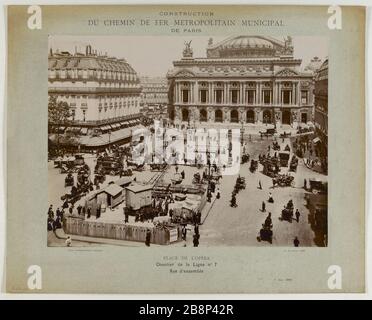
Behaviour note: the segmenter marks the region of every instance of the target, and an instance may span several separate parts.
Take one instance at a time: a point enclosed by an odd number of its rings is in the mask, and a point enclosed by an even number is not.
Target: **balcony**
[[[78,126],[93,127],[102,125],[107,124],[113,124],[118,122],[136,119],[141,117],[143,115],[141,113],[135,114],[124,116],[107,119],[99,120],[89,120],[85,121],[79,120],[70,120],[63,123],[59,123],[58,125],[71,126]],[[49,124],[54,124],[50,122],[49,122]]]

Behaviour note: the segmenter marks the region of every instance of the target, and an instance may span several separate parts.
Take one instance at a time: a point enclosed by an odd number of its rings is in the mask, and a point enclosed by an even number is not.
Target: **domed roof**
[[[221,48],[227,49],[228,48],[242,49],[253,48],[264,48],[273,49],[274,47],[273,43],[263,38],[262,38],[255,36],[241,36],[234,38],[227,41],[221,45]]]
[[[214,45],[211,40],[207,50],[207,58],[245,58],[262,57],[272,57],[284,52],[287,48],[286,46],[287,44],[283,42],[273,38],[265,36],[258,36],[242,35],[229,38]],[[288,48],[292,45],[288,42]]]

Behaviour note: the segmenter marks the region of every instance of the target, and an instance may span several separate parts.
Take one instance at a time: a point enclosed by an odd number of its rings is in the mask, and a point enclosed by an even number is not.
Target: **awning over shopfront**
[[[102,126],[101,129],[101,130],[106,131],[111,129],[111,127],[107,125],[106,126]]]
[[[78,127],[70,127],[66,129],[66,133],[70,133],[79,134],[82,128]]]
[[[317,138],[313,139],[313,143],[315,144],[321,142],[321,139],[319,137],[315,137]]]
[[[86,135],[88,132],[88,128],[82,128],[81,131],[82,134]]]

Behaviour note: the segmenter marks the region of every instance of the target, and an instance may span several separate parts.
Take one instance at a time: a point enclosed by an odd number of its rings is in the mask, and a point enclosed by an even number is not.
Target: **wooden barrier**
[[[73,217],[67,217],[64,221],[64,230],[66,234],[101,238],[105,238],[121,240],[132,241],[145,242],[147,229],[150,229],[151,233],[151,237],[150,242],[154,244],[165,245],[169,244],[170,236],[169,229],[161,228],[150,228],[142,226],[136,226],[124,224],[107,223],[91,221],[87,221],[81,218]],[[181,232],[178,231],[178,241],[181,240]]]

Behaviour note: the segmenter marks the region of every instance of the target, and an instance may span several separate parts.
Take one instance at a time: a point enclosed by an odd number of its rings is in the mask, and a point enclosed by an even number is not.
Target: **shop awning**
[[[80,133],[80,132],[82,128],[76,127],[69,127],[71,128],[67,128],[66,131],[67,132],[71,132],[76,134]]]
[[[313,140],[314,145],[316,143],[322,142],[321,141],[319,137],[317,137],[314,139]]]

